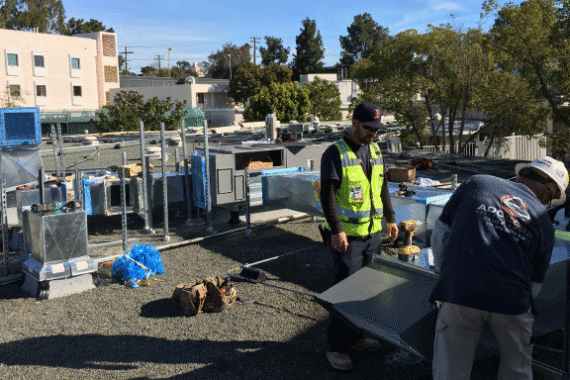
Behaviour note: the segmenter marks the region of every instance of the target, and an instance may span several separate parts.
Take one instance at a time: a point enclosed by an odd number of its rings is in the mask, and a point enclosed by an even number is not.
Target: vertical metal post
[[[144,222],[144,227],[142,231],[139,232],[142,234],[151,234],[155,233],[151,229],[149,225],[149,220],[148,213],[149,209],[148,194],[148,187],[147,183],[148,177],[148,166],[146,158],[145,147],[144,122],[140,121],[140,147],[142,180],[141,191],[142,192],[141,196],[143,212],[142,211]]]
[[[250,180],[249,169],[247,166],[245,169],[245,181],[246,211],[246,228],[245,233],[247,237],[251,236],[252,232],[251,230],[251,226],[250,203]]]
[[[206,181],[206,208],[207,230],[210,234],[214,232],[213,228],[211,224],[212,223],[211,218],[211,187],[210,178],[211,180],[210,171],[210,159],[209,154],[208,131],[208,122],[206,119],[204,122],[204,143],[205,159]]]
[[[165,124],[160,122],[161,132],[161,146],[162,180],[163,194],[164,216],[164,234],[163,241],[170,241],[169,230],[168,200],[167,189],[168,181],[166,169],[166,152],[165,129]]]
[[[126,189],[125,168],[124,168],[127,164],[127,157],[126,152],[122,152],[122,156],[123,166],[119,171],[120,178],[121,192],[121,213],[122,235],[122,242],[123,252],[127,251],[127,241],[128,237],[127,224],[127,212]]]
[[[451,189],[453,191],[455,191],[457,187],[457,174],[453,174],[452,176],[452,180]]]
[[[42,165],[39,170],[39,179],[38,177],[39,182],[39,186],[40,194],[39,192],[40,200],[40,204],[46,203],[45,202],[45,178],[44,169]]]
[[[57,132],[59,151],[59,155],[61,171],[61,180],[65,180],[65,169],[64,156],[63,143],[63,139],[61,129],[61,123],[57,123]]]
[[[74,162],[74,178],[75,176],[74,185],[74,196],[75,200],[79,200],[79,191],[80,191],[79,187],[80,182],[79,181],[79,173],[78,166],[77,162]]]
[[[0,183],[1,199],[1,220],[3,256],[4,260],[3,274],[5,278],[9,273],[8,269],[9,265],[9,256],[8,233],[7,206],[6,191],[6,182],[3,178]]]
[[[50,135],[52,143],[54,162],[57,180],[58,179],[59,181],[60,175],[59,163],[57,147],[58,146],[57,142],[57,138],[55,126],[54,124],[51,124],[50,127],[51,128]]]
[[[146,212],[147,214],[146,218],[147,218],[150,228],[148,233],[152,234],[156,233],[153,227],[153,219],[151,202],[151,198],[154,193],[152,188],[153,186],[153,181],[148,178],[146,189],[146,200],[148,207]],[[145,166],[148,174],[150,172],[150,159],[147,155],[145,158]]]
[[[185,130],[185,123],[184,118],[181,122],[181,134],[182,144],[184,163],[184,187],[183,185],[184,194],[187,204],[187,218],[186,225],[189,225],[192,217],[191,189],[189,178],[189,167],[187,146]]]
[[[175,150],[175,171],[177,174],[180,170],[179,154],[179,150],[177,147]]]

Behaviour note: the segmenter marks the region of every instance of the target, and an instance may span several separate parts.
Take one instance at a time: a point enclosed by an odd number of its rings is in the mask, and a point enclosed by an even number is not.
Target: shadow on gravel
[[[166,298],[162,299],[159,299],[148,303],[142,306],[140,314],[141,317],[150,318],[162,318],[179,317],[181,314],[179,310],[177,310],[173,302],[172,298]]]
[[[386,343],[379,353],[352,353],[355,370],[345,373],[336,372],[329,365],[322,349],[322,335],[326,324],[322,322],[288,342],[248,341],[171,340],[159,338],[128,335],[103,336],[99,335],[53,336],[27,339],[0,346],[0,364],[8,366],[39,366],[66,369],[81,369],[105,371],[98,373],[106,378],[126,379],[129,370],[140,370],[142,362],[152,379],[246,379],[250,380],[281,379],[349,379],[376,378],[380,376],[384,379],[428,380],[430,376],[430,365],[426,363],[405,366],[388,364],[386,359],[395,349]],[[166,365],[175,365],[167,371],[176,374],[176,366],[197,367],[191,371],[168,377],[160,377],[160,369]],[[146,377],[137,377],[138,380],[148,379]],[[160,366],[153,370],[152,364]]]

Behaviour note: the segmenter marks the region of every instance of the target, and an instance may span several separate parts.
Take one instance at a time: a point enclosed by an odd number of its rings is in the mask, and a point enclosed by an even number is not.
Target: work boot
[[[367,338],[362,338],[354,345],[349,348],[356,351],[358,351],[375,352],[379,350],[380,350],[381,346],[380,342],[376,340]]]
[[[347,353],[326,351],[326,355],[328,360],[331,366],[335,369],[345,371],[352,369],[352,361]]]

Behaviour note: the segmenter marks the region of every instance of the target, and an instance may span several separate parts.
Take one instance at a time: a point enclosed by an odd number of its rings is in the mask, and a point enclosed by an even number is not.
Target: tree
[[[263,47],[259,49],[262,60],[262,65],[267,66],[271,63],[284,64],[287,62],[290,49],[288,48],[284,48],[282,43],[282,39],[270,36],[266,36],[265,39],[267,45],[267,49]]]
[[[500,11],[493,27],[489,32],[499,59],[499,67],[503,70],[517,73],[528,82],[530,88],[534,90],[537,98],[545,101],[549,108],[554,124],[563,127],[556,130],[550,141],[558,141],[557,146],[570,145],[570,140],[564,142],[568,135],[565,130],[570,129],[570,115],[565,104],[570,96],[570,55],[569,51],[570,31],[570,5],[568,1],[542,0],[529,0],[517,5],[510,3],[506,4]],[[497,6],[493,0],[485,3],[489,10],[490,5]]]
[[[289,68],[275,63],[271,63],[263,69],[251,62],[247,62],[238,68],[230,83],[230,89],[228,94],[230,98],[237,102],[245,102],[250,97],[259,93],[263,87],[268,87],[272,83],[284,83],[291,82],[292,72]]]
[[[309,90],[297,83],[289,82],[291,83],[273,83],[268,87],[264,87],[261,92],[250,99],[250,106],[244,111],[244,118],[248,121],[255,121],[264,120],[267,114],[276,113],[278,120],[286,122],[290,120],[295,120],[302,121],[306,120],[306,114],[310,111],[311,107],[309,96]]]
[[[354,21],[347,29],[348,35],[340,37],[340,43],[343,50],[341,53],[341,65],[348,67],[360,59],[369,57],[375,49],[389,38],[389,29],[381,27],[374,21],[369,13],[355,16]]]
[[[99,21],[94,19],[90,19],[87,23],[84,19],[80,19],[70,18],[61,31],[62,34],[67,35],[72,35],[97,32],[104,31],[113,33],[115,31],[111,28],[108,28]]]
[[[251,62],[250,45],[246,44],[240,47],[228,42],[224,45],[222,49],[208,56],[208,62],[203,62],[202,66],[208,77],[223,79],[230,79],[230,60],[232,73],[245,62]]]
[[[317,77],[312,82],[304,86],[310,91],[309,96],[310,102],[312,105],[311,113],[315,116],[319,117],[319,119],[324,121],[329,120],[340,120],[342,116],[340,109],[341,104],[340,93],[337,86],[335,84]]]
[[[548,108],[536,100],[534,92],[523,78],[503,70],[502,72],[492,72],[481,84],[473,96],[478,110],[484,113],[487,117],[486,121],[477,134],[488,139],[489,143],[484,155],[487,156],[489,150],[494,143],[501,143],[505,138],[513,133],[520,135],[533,136],[537,134],[546,132]],[[478,135],[472,135],[469,140],[473,140]]]
[[[0,26],[9,29],[29,31],[34,28],[38,28],[39,32],[46,33],[48,32],[53,33],[61,32],[64,28],[65,22],[65,11],[61,0],[6,0],[0,8]]]
[[[262,69],[257,65],[250,62],[246,62],[238,68],[230,83],[230,90],[229,88],[228,96],[237,102],[245,102],[250,97],[258,93],[262,87]]]
[[[153,66],[149,65],[140,68],[141,74],[144,76],[158,76],[158,69]]]
[[[100,133],[111,132],[138,131],[140,121],[144,122],[146,130],[156,130],[160,129],[160,123],[164,121],[166,129],[175,130],[184,116],[186,111],[185,110],[186,102],[173,101],[169,98],[162,100],[155,97],[145,102],[142,95],[135,91],[119,91],[114,98],[114,104],[104,106],[101,112],[96,113],[97,119],[92,119],[91,122]]]
[[[298,79],[300,75],[311,73],[317,73],[323,69],[323,63],[321,62],[324,57],[324,49],[320,32],[317,30],[315,21],[307,18],[301,22],[303,26],[300,33],[296,38],[296,54],[293,60],[292,67],[295,79]]]

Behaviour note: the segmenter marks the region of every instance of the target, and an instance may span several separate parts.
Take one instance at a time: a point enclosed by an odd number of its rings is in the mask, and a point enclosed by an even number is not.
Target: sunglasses
[[[370,132],[375,134],[378,133],[379,130],[375,128],[371,127],[368,126],[363,124],[364,123],[360,123],[362,126],[364,128]]]

